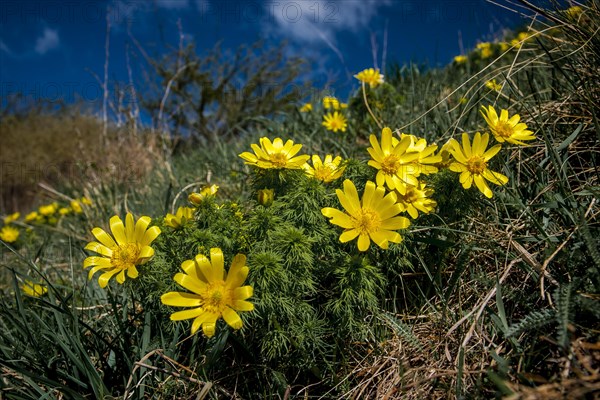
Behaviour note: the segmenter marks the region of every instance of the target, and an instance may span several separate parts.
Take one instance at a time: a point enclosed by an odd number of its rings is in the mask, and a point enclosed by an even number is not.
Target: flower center
[[[378,213],[372,210],[368,209],[361,209],[358,213],[354,218],[354,228],[359,230],[361,234],[362,233],[368,234],[374,232],[378,230],[381,224],[381,220]]]
[[[496,134],[501,137],[505,138],[509,138],[511,135],[513,130],[512,126],[505,121],[498,121],[495,128]]]
[[[138,245],[134,243],[127,243],[127,244],[118,246],[112,249],[113,253],[111,259],[111,263],[115,268],[122,269],[127,269],[133,266],[137,263],[139,257],[140,249]]]
[[[335,118],[330,121],[330,125],[332,129],[341,129],[343,124],[341,120],[337,118]]]
[[[233,303],[233,292],[230,288],[226,287],[224,281],[217,281],[209,285],[202,295],[204,302],[203,308],[208,312],[221,313],[224,311],[225,307]]]
[[[415,203],[419,198],[418,194],[414,189],[410,188],[409,188],[404,196],[403,196],[405,201],[408,203]]]
[[[473,156],[467,160],[467,164],[466,164],[468,171],[472,173],[473,174],[481,174],[482,172],[486,170],[487,166],[486,162],[484,158],[479,156]]]
[[[272,154],[270,158],[272,163],[277,167],[282,168],[280,167],[284,167],[287,163],[288,159],[286,155],[282,153],[275,153],[277,154]]]
[[[314,175],[316,179],[326,182],[331,179],[332,174],[334,173],[337,168],[334,165],[324,164],[321,167],[315,168],[315,171]]]
[[[400,167],[400,161],[397,155],[393,154],[391,154],[386,156],[383,160],[381,164],[382,165],[381,169],[385,174],[392,175],[396,174]]]

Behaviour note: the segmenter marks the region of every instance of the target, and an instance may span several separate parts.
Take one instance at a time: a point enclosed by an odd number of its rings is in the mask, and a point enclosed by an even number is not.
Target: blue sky
[[[109,79],[128,83],[127,54],[129,58],[135,85],[144,85],[143,71],[150,68],[131,38],[137,40],[148,55],[157,56],[178,45],[182,32],[184,42],[194,41],[200,51],[211,48],[220,40],[223,47],[233,49],[263,38],[268,45],[288,41],[286,53],[306,58],[311,64],[310,79],[319,82],[333,81],[332,89],[343,95],[357,84],[351,75],[365,68],[413,61],[433,66],[445,65],[464,49],[472,49],[478,41],[489,40],[499,36],[502,30],[525,22],[519,15],[483,0],[275,0],[146,0],[4,0],[0,5],[0,93],[3,98],[20,90],[34,98],[64,99],[68,102],[79,96],[90,102],[98,102],[102,96],[101,83],[104,73],[107,18],[110,25]]]

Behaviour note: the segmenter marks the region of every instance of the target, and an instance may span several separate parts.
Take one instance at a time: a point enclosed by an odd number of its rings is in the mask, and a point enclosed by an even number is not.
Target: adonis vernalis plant
[[[360,72],[353,76],[361,82],[367,84],[372,88],[376,87],[384,82],[384,76],[380,73],[379,69],[369,68]]]
[[[106,287],[110,279],[116,274],[116,281],[120,284],[124,283],[126,275],[133,279],[138,277],[139,272],[136,267],[149,261],[154,254],[154,250],[150,245],[158,236],[161,232],[159,228],[155,226],[148,228],[151,222],[151,218],[147,216],[141,216],[136,223],[132,214],[127,213],[125,225],[119,216],[113,216],[110,220],[110,227],[113,237],[99,227],[92,229],[92,233],[97,240],[86,244],[85,249],[99,254],[99,256],[91,256],[86,258],[83,264],[84,268],[92,267],[88,274],[89,280],[97,271],[104,271],[98,280],[100,287]]]
[[[329,207],[322,209],[322,214],[330,219],[331,223],[345,229],[339,240],[344,243],[358,238],[357,244],[359,252],[367,251],[372,241],[383,249],[388,249],[389,242],[400,243],[402,238],[396,230],[405,229],[411,224],[407,218],[397,215],[403,210],[397,202],[396,194],[391,192],[386,195],[384,187],[378,187],[372,182],[368,180],[361,200],[359,197],[356,188],[352,181],[346,179],[343,184],[343,190],[337,189],[336,194],[345,212]]]
[[[347,128],[347,120],[344,115],[336,111],[335,112],[324,115],[322,125],[328,130],[334,132],[339,132],[337,131],[345,132]]]
[[[170,318],[175,321],[194,318],[191,328],[192,336],[201,327],[206,337],[212,337],[215,333],[217,320],[222,317],[228,325],[235,329],[240,329],[243,324],[237,311],[253,311],[254,305],[246,300],[253,295],[253,288],[247,285],[242,287],[250,269],[246,266],[246,255],[239,254],[234,257],[228,274],[224,269],[224,257],[220,248],[211,248],[210,253],[210,259],[203,255],[198,255],[192,260],[187,260],[180,265],[184,272],[176,274],[173,280],[191,292],[169,292],[161,296],[162,304],[179,307],[193,307],[193,308],[173,313]]]
[[[318,180],[326,183],[331,182],[341,177],[345,169],[345,166],[341,165],[343,159],[339,156],[333,158],[333,156],[328,154],[323,161],[318,155],[312,155],[312,166],[307,163],[304,166],[306,174]]]
[[[502,109],[499,117],[493,106],[489,105],[487,109],[483,105],[481,112],[487,124],[495,139],[501,143],[505,142],[518,145],[527,145],[523,141],[535,140],[536,138],[531,130],[527,130],[527,125],[524,123],[520,123],[520,116],[517,114],[509,118],[509,114],[506,109]]]
[[[268,137],[262,137],[260,140],[260,146],[253,144],[251,146],[255,154],[248,152],[244,152],[238,155],[249,165],[253,165],[263,169],[302,169],[304,165],[310,156],[306,155],[295,156],[303,146],[300,144],[296,144],[291,140],[287,140],[284,145],[282,138],[275,138],[272,143]]]
[[[467,133],[463,133],[462,138],[462,146],[454,139],[450,139],[449,150],[455,161],[450,164],[449,170],[460,173],[459,181],[465,189],[469,189],[474,182],[477,187],[486,197],[491,198],[493,193],[487,184],[486,180],[500,186],[505,185],[508,181],[508,177],[500,173],[492,171],[488,167],[488,162],[501,150],[501,145],[497,144],[489,149],[487,147],[489,140],[489,134],[481,135],[478,131],[474,137],[472,145],[469,137]]]

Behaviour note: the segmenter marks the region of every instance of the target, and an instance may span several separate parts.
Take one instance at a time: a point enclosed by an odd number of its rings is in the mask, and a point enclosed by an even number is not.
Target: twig
[[[369,113],[376,123],[380,129],[383,129],[382,125],[377,118],[376,118],[369,105],[368,102],[366,94],[365,84],[366,83],[362,82],[362,89],[364,102],[366,106]]]

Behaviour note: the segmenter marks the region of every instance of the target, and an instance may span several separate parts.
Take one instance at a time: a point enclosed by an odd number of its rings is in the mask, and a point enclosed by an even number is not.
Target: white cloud
[[[167,9],[180,10],[188,8],[189,5],[188,0],[156,0],[156,2],[157,6],[163,8]]]
[[[335,42],[336,33],[340,31],[350,31],[355,33],[367,27],[381,6],[389,5],[392,0],[342,0],[334,1],[328,0],[310,1],[302,0],[283,0],[267,4],[269,20],[264,29],[269,33],[282,34],[298,41],[305,42],[323,42],[330,46]]]
[[[37,38],[34,50],[38,55],[43,55],[50,51],[59,47],[60,41],[58,31],[50,28],[45,28],[42,36]]]

